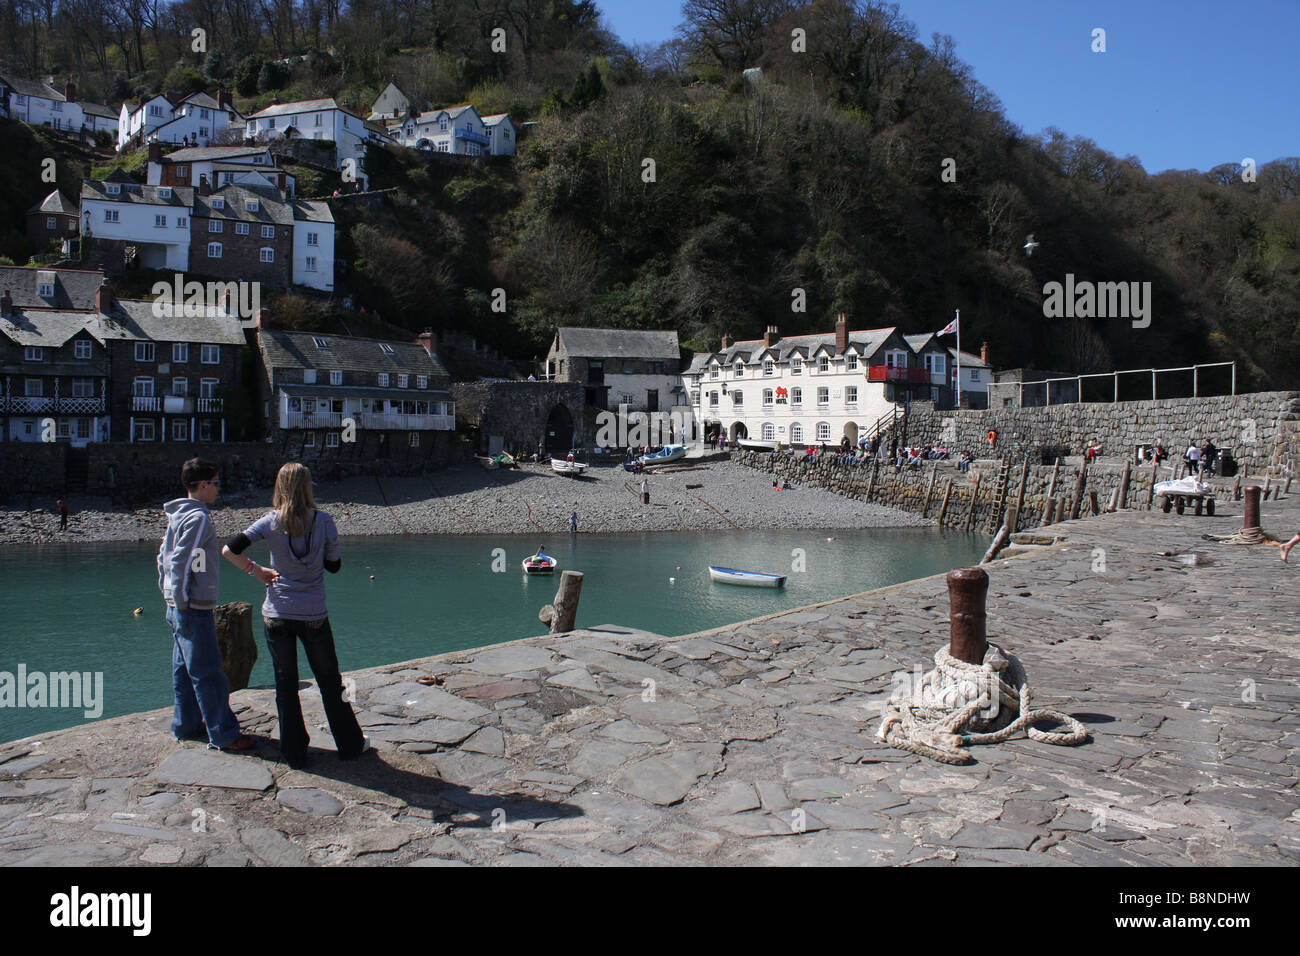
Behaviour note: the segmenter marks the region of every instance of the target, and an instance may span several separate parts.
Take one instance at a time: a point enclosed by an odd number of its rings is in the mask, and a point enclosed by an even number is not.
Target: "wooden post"
[[[865,499],[867,503],[871,502],[875,484],[879,468],[879,453],[873,460],[873,465],[871,475],[869,480]]]
[[[1016,520],[1008,522],[1012,534],[1018,531],[1018,518],[1023,509],[1027,483],[1027,478],[1029,467],[1029,458],[1026,457],[1022,466],[1022,472],[1015,509]]]
[[[928,485],[923,507],[922,518],[928,518],[928,509],[932,496],[933,490],[937,475],[937,463],[935,463],[931,470],[931,476]]]
[[[1158,479],[1158,464],[1153,464],[1153,468],[1146,498],[1146,509],[1149,510],[1152,508],[1154,495],[1154,487]]]
[[[1117,504],[1117,509],[1126,509],[1131,479],[1131,462],[1126,462],[1125,469],[1119,488],[1119,492]]]
[[[1233,500],[1240,500],[1242,495],[1241,490],[1242,474],[1239,472],[1235,480],[1233,487]]]
[[[968,510],[963,527],[963,531],[969,531],[970,529],[976,505],[978,493],[982,479],[982,473],[977,473],[974,487],[972,491],[971,501]]]
[[[1056,510],[1056,500],[1053,498],[1047,498],[1044,514],[1040,525],[1046,526],[1053,523],[1055,518]]]
[[[1263,497],[1263,500],[1268,500],[1270,495],[1271,487],[1271,476],[1266,476],[1266,478],[1262,493]]]
[[[1054,498],[1060,467],[1060,458],[1057,456],[1054,466],[1052,474],[1046,494],[1047,498]]]
[[[953,478],[947,478],[945,489],[936,524],[942,526],[946,515],[953,484]]]
[[[981,665],[987,651],[986,604],[989,579],[987,573],[979,568],[961,568],[947,572],[947,582],[950,604],[950,655],[968,664]]]
[[[1106,510],[1107,513],[1111,513],[1116,512],[1119,495],[1119,486],[1113,489],[1108,499]]]
[[[1086,480],[1087,466],[1086,461],[1081,465],[1079,476],[1076,481],[1072,503],[1070,511],[1070,520],[1078,519],[1080,512]]]
[[[1058,506],[1056,510],[1056,520],[1059,521],[1067,520],[1068,499],[1063,494],[1058,501]]]
[[[539,620],[549,624],[551,634],[566,633],[574,629],[584,574],[580,572],[567,570],[562,572],[561,581],[554,600],[554,604],[543,607],[539,613]]]
[[[1089,493],[1089,498],[1091,513],[1094,515],[1101,514],[1098,499],[1098,494],[1096,490],[1091,490]]]
[[[1249,485],[1244,490],[1244,509],[1242,530],[1258,529],[1260,525],[1260,487],[1255,485]]]
[[[981,564],[987,563],[995,558],[997,553],[1002,549],[1009,537],[1009,531],[1007,523],[1003,523],[998,530],[990,546],[981,560]]]

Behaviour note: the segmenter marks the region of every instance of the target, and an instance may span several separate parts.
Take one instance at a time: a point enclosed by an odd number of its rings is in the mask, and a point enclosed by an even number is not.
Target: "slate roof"
[[[355,115],[342,107],[332,98],[318,99],[273,105],[248,116],[247,120],[254,120],[308,112],[324,111],[337,109]]]
[[[144,185],[128,182],[120,183],[121,191],[116,195],[109,195],[105,188],[105,181],[83,180],[81,195],[82,200],[94,200],[123,203],[191,208],[194,200],[194,188],[177,186],[171,187]],[[171,198],[159,197],[158,190],[171,188]]]
[[[0,290],[9,290],[15,309],[91,310],[94,306],[95,295],[103,280],[103,272],[65,269],[43,270],[13,266],[0,266]],[[55,296],[49,300],[41,298],[37,293],[41,274],[54,274],[55,282]]]
[[[835,336],[834,332],[793,336],[780,339],[773,347],[779,355],[779,361],[786,362],[795,353],[807,358],[823,348],[835,355]],[[853,331],[849,333],[849,345],[856,348],[858,354],[867,357],[872,356],[891,335],[897,331],[896,326],[887,328]],[[729,349],[708,355],[707,359],[717,358],[722,365],[729,366],[739,358],[747,359],[751,355],[757,355],[767,350],[761,339],[734,342]]]
[[[40,203],[29,209],[28,213],[43,213],[78,217],[79,209],[75,206],[58,190],[52,192]]]
[[[302,200],[291,200],[290,204],[293,211],[293,219],[300,221],[334,223],[334,218],[328,205],[325,201]]]
[[[29,80],[24,78],[5,74],[0,77],[15,93],[25,96],[33,96],[59,102],[66,102],[64,94],[56,90],[48,84],[40,81]]]
[[[86,101],[78,101],[84,113],[88,113],[109,119],[117,119],[120,115],[120,110],[116,110],[108,106]]]
[[[645,331],[564,327],[557,330],[557,343],[560,351],[571,357],[604,358],[637,358],[679,360],[680,353],[676,331]]]
[[[51,349],[61,347],[83,330],[87,330],[94,315],[86,312],[33,311],[29,312],[17,312],[12,316],[0,317],[0,332],[18,346],[37,346]],[[92,330],[91,334],[103,344],[103,338]]]
[[[436,381],[444,386],[450,377],[436,356],[431,357],[421,344],[334,335],[263,330],[258,333],[259,344],[268,368],[305,368],[430,376],[431,385]],[[316,338],[324,339],[329,347],[321,350],[313,343]],[[382,351],[381,344],[392,347],[392,354]]]
[[[162,157],[162,163],[204,162],[209,161],[229,161],[238,157],[266,154],[270,151],[265,147],[225,146],[208,147],[189,147],[174,151]]]
[[[289,203],[282,200],[276,190],[230,184],[219,189],[208,196],[195,195],[192,216],[196,218],[243,221],[250,223],[292,225],[294,217],[293,210]],[[256,211],[247,210],[245,203],[254,199],[259,203]],[[215,208],[212,201],[217,199],[224,200],[224,208]]]
[[[485,126],[492,126],[496,125],[505,119],[509,118],[509,113],[502,113],[500,114],[493,114],[486,116],[482,116],[481,119]],[[511,120],[512,126],[513,124],[513,120]]]
[[[963,350],[961,353],[961,364],[963,368],[986,368],[991,369],[993,365],[984,361],[981,356],[969,353]],[[955,363],[957,355],[957,349],[953,347],[949,347],[948,352]]]
[[[206,317],[154,316],[154,302],[142,300],[118,300],[112,315],[106,316],[96,312],[54,311],[29,310],[0,319],[0,331],[19,345],[58,348],[84,330],[102,344],[115,341],[185,342],[203,344],[244,345],[245,339],[240,319],[211,309]]]

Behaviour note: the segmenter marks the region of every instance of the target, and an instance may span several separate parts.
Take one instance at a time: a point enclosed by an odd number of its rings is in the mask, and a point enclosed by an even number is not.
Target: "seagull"
[[[1034,238],[1034,234],[1029,234],[1027,237],[1023,248],[1025,249],[1028,256],[1032,256],[1034,250],[1040,245]]]

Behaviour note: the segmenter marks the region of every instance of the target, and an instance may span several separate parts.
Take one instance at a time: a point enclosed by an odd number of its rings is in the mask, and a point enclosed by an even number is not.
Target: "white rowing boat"
[[[745,438],[735,440],[739,447],[756,451],[775,451],[778,444],[776,441],[757,440]]]
[[[712,581],[742,586],[778,588],[783,587],[786,581],[786,576],[773,574],[710,566],[709,571]]]
[[[577,461],[571,461],[559,458],[551,458],[551,464],[553,469],[556,473],[571,476],[578,476],[583,475],[588,467],[586,463]]]

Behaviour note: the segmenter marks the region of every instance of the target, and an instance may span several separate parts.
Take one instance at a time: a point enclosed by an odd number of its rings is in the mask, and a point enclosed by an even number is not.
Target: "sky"
[[[933,32],[953,36],[958,56],[972,67],[975,78],[999,97],[1008,120],[1034,135],[1053,125],[1071,136],[1085,136],[1118,157],[1137,156],[1150,174],[1169,169],[1208,169],[1222,163],[1239,163],[1248,156],[1258,163],[1300,154],[1300,0],[900,0],[902,15],[916,25],[918,38],[927,45]],[[610,28],[626,43],[669,40],[682,19],[679,0],[597,0]],[[1093,30],[1104,29],[1106,52],[1093,52]]]

